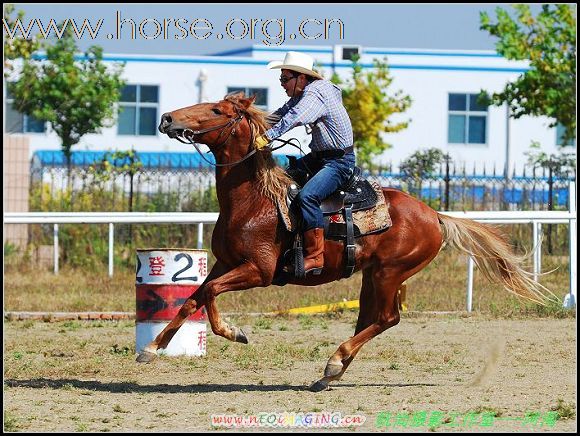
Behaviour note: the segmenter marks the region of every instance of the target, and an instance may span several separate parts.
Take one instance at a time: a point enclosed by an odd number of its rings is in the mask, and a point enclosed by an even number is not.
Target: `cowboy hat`
[[[317,72],[313,70],[314,59],[309,55],[293,51],[288,51],[283,61],[273,61],[268,64],[268,69],[275,69],[277,68],[290,70],[305,74],[320,79],[324,78]]]

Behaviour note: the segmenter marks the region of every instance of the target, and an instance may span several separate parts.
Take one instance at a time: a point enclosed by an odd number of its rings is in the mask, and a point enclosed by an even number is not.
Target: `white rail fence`
[[[54,271],[56,275],[59,270],[59,224],[109,224],[109,276],[113,277],[114,230],[114,224],[132,224],[136,223],[147,224],[198,224],[198,237],[197,248],[203,248],[203,224],[214,224],[217,220],[219,213],[185,213],[181,212],[165,213],[126,212],[15,212],[13,213],[4,213],[4,224],[53,224]]]
[[[146,213],[136,212],[128,213],[98,212],[88,213],[58,212],[52,213],[32,212],[24,213],[16,212],[14,213],[4,213],[4,224],[53,224],[54,250],[54,274],[58,273],[59,267],[59,247],[58,242],[59,224],[109,224],[109,276],[113,277],[114,229],[114,224],[157,224],[161,223],[182,224],[197,224],[198,236],[197,248],[203,248],[203,224],[216,224],[219,213],[191,213],[187,212],[169,213]],[[570,185],[570,211],[481,211],[459,212],[441,212],[452,217],[467,218],[482,222],[501,224],[515,224],[530,223],[533,227],[533,273],[536,281],[541,271],[541,260],[542,256],[541,247],[542,236],[541,225],[546,224],[569,224],[569,271],[570,283],[569,292],[564,299],[564,306],[570,308],[576,306],[576,273],[577,258],[575,184]],[[468,273],[466,295],[467,302],[466,307],[469,313],[472,309],[473,279],[474,262],[470,256],[467,263]]]

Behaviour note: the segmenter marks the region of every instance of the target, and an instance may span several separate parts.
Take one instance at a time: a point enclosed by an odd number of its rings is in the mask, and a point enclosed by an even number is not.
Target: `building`
[[[500,91],[508,81],[512,81],[527,70],[527,62],[508,61],[493,51],[420,50],[377,48],[354,46],[276,46],[254,45],[245,49],[208,56],[128,55],[105,54],[105,62],[125,62],[124,77],[128,82],[119,105],[122,109],[114,126],[103,129],[101,134],[85,135],[72,151],[134,150],[152,152],[197,152],[193,148],[160,134],[156,128],[162,113],[204,101],[217,101],[229,92],[238,90],[257,95],[256,104],[268,111],[276,110],[288,99],[278,82],[279,72],[265,68],[269,61],[283,58],[287,50],[307,52],[313,56],[326,79],[334,72],[346,80],[351,74],[350,56],[355,52],[361,55],[360,61],[364,68],[372,68],[373,59],[386,59],[394,79],[388,94],[399,90],[411,96],[413,103],[407,112],[397,117],[401,120],[411,119],[408,129],[384,136],[394,146],[379,157],[378,162],[397,164],[417,150],[436,147],[451,155],[455,162],[480,171],[486,166],[488,172],[495,167],[500,173],[509,168],[510,175],[516,167],[520,172],[532,141],[538,141],[546,153],[555,153],[562,132],[557,128],[548,128],[550,120],[544,117],[523,117],[517,120],[509,119],[506,107],[479,107],[474,99],[481,90]],[[59,138],[42,124],[11,109],[11,97],[6,98],[5,131],[15,133],[25,133],[30,139],[29,156],[40,150],[60,150]],[[304,127],[298,127],[284,136],[299,138],[305,152],[309,141]],[[276,153],[297,155],[298,151],[287,146]]]

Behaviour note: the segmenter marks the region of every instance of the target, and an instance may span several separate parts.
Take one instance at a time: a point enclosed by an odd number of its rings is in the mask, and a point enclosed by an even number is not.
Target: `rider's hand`
[[[254,140],[254,145],[256,148],[256,149],[260,150],[266,147],[270,142],[268,138],[264,135],[257,137],[255,141]]]

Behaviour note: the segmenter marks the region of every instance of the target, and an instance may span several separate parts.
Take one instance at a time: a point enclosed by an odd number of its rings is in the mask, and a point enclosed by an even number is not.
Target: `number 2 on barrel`
[[[172,277],[172,281],[174,282],[182,280],[189,280],[196,281],[198,280],[197,276],[185,277],[178,277],[178,275],[189,269],[189,268],[193,266],[193,260],[191,256],[189,254],[185,253],[180,253],[175,256],[174,261],[176,262],[183,258],[187,258],[187,265],[183,268],[175,273]]]

